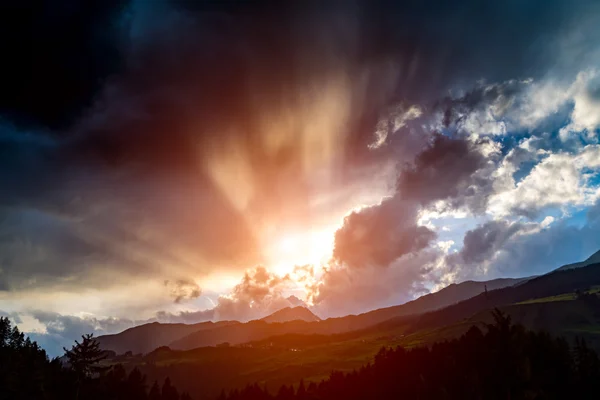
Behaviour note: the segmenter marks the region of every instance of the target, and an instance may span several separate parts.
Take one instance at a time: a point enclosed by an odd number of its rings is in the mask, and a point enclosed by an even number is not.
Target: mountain
[[[565,265],[558,268],[554,271],[561,271],[578,268],[584,267],[595,263],[600,263],[600,250],[599,250],[584,261]]]
[[[205,346],[214,346],[221,343],[239,344],[251,341],[260,341],[272,336],[287,334],[335,334],[364,329],[391,319],[404,316],[423,313],[445,307],[483,293],[487,287],[487,291],[511,286],[526,282],[528,278],[520,279],[499,279],[481,282],[469,281],[451,285],[438,291],[401,305],[375,310],[361,314],[321,320],[306,308],[301,306],[282,309],[260,320],[243,323],[227,321],[218,323],[206,322],[192,325],[152,323],[133,328],[116,335],[106,335],[98,338],[102,348],[120,353],[131,351],[135,353],[146,353],[162,346],[169,346],[175,349],[189,349]]]
[[[259,320],[195,332],[166,348],[143,356],[126,358],[129,367],[138,367],[153,380],[163,381],[166,376],[174,377],[176,384],[189,392],[201,394],[198,399],[213,399],[223,389],[243,388],[249,383],[259,381],[270,387],[297,384],[302,377],[305,381],[318,381],[334,370],[353,371],[372,361],[379,348],[400,346],[411,347],[430,344],[462,335],[471,327],[494,321],[490,310],[497,307],[515,321],[535,330],[541,329],[570,340],[582,336],[592,347],[600,349],[600,299],[584,294],[589,288],[593,294],[597,289],[590,286],[600,285],[600,263],[579,268],[553,272],[526,280],[498,282],[497,285],[514,284],[493,290],[495,283],[467,282],[449,287],[404,305],[362,314],[311,322],[299,320],[279,323],[269,323]],[[440,308],[444,301],[453,301],[473,289],[481,292],[471,298]],[[400,315],[365,328],[365,325],[390,315]],[[410,313],[418,308],[439,307],[435,310],[422,313]],[[185,388],[182,377],[190,377]],[[234,346],[214,346],[226,342]]]
[[[477,295],[483,293],[486,287],[490,290],[511,286],[525,281],[530,278],[520,279],[502,279],[480,282],[470,281],[451,285],[437,292],[423,296],[406,304],[380,309],[357,315],[351,315],[323,320],[296,318],[293,315],[298,307],[284,311],[286,318],[280,322],[273,318],[278,312],[261,320],[252,321],[234,326],[226,326],[215,329],[197,331],[176,340],[171,343],[165,344],[174,349],[185,350],[206,346],[214,346],[225,342],[234,345],[255,341],[260,341],[273,336],[289,334],[312,334],[331,335],[364,329],[391,319],[405,316],[419,314],[445,307]],[[314,316],[309,310],[301,311],[305,316],[307,311]],[[289,312],[295,320],[290,321]]]
[[[130,351],[135,354],[142,353],[147,353],[159,347],[163,346],[189,334],[194,332],[239,324],[237,321],[229,321],[211,322],[209,321],[190,325],[181,323],[173,324],[165,324],[157,322],[142,325],[128,329],[118,334],[107,335],[99,336],[96,340],[100,343],[100,347],[104,350],[110,350],[120,354]]]
[[[468,299],[483,293],[487,290],[489,291],[521,284],[532,278],[503,278],[486,281],[467,281],[456,284],[452,284],[436,292],[422,296],[414,300],[401,305],[376,310],[366,313],[366,315],[378,316],[376,318],[384,318],[387,316],[397,316],[413,314],[418,314],[442,308]]]
[[[521,284],[490,291],[453,305],[434,311],[414,316],[410,322],[410,331],[415,331],[452,324],[463,319],[468,318],[477,313],[497,307],[501,307],[523,302],[571,293],[588,290],[590,287],[600,285],[600,262],[582,267],[553,271],[547,274],[533,278]],[[407,324],[407,319],[398,321],[398,323]],[[388,320],[385,324],[393,324],[394,320]]]
[[[321,319],[305,307],[299,306],[295,307],[287,307],[277,311],[270,315],[260,320],[268,323],[278,323],[299,320],[310,322],[313,321],[320,321]]]

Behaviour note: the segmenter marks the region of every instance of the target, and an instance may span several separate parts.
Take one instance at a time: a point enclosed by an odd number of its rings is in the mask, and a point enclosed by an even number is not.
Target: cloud
[[[428,249],[416,253],[406,254],[394,260],[385,268],[372,265],[368,265],[361,268],[350,268],[337,264],[330,265],[323,272],[320,280],[308,289],[308,299],[317,313],[324,317],[333,317],[364,312],[381,307],[400,304],[410,300],[417,294],[426,292],[425,286],[428,274],[439,256],[437,249]]]
[[[577,226],[567,217],[557,221],[546,218],[541,223],[534,223],[491,221],[477,227],[466,234],[464,240],[464,247],[458,252],[446,256],[443,267],[437,271],[442,281],[451,282],[456,280],[490,278],[510,276],[529,276],[548,272],[565,264],[582,261],[600,249],[600,224],[591,212],[584,224]]]
[[[577,206],[592,205],[599,196],[598,190],[593,183],[593,178],[600,168],[600,147],[596,145],[587,145],[576,153],[559,152],[547,154],[521,181],[517,182],[510,178],[503,188],[498,190],[490,199],[489,208],[491,212],[500,217],[514,214],[534,217],[542,210],[549,207]]]
[[[416,208],[414,204],[400,201],[396,198],[385,199],[380,205],[369,207],[353,212],[346,217],[342,226],[335,234],[335,242],[333,254],[334,260],[351,268],[357,268],[373,266],[387,267],[391,262],[405,254],[414,253],[428,246],[429,242],[434,239],[435,234],[427,228],[416,224]]]
[[[113,263],[118,270],[160,279],[174,268],[183,275],[199,276],[221,268],[242,270],[261,261],[261,244],[272,239],[263,235],[274,224],[293,225],[315,212],[315,219],[324,217],[311,209],[310,196],[336,190],[357,175],[352,160],[365,158],[379,166],[381,161],[367,155],[371,132],[367,129],[391,94],[395,72],[394,62],[388,57],[358,57],[366,45],[355,39],[354,12],[323,14],[309,6],[308,13],[288,14],[286,6],[278,7],[275,14],[252,14],[251,18],[225,6],[191,9],[185,4],[134,2],[123,11],[124,29],[120,29],[123,64],[95,95],[93,105],[59,132],[30,134],[15,128],[0,137],[2,152],[12,155],[2,159],[2,170],[12,174],[0,174],[4,204],[14,220],[31,209],[46,223],[47,236],[37,238],[36,249],[55,254],[45,265],[17,254],[23,249],[5,242],[15,255],[4,273],[10,287],[27,286],[16,269],[27,270],[36,283],[77,282],[73,275],[91,274]],[[77,234],[82,250],[74,255],[45,238]],[[20,225],[24,236],[34,236],[38,221]],[[293,28],[284,35],[278,30],[280,18]],[[306,31],[307,21],[314,29]]]
[[[445,257],[444,265],[445,269],[441,278],[442,282],[461,281],[470,277],[477,276],[486,276],[490,271],[490,260],[493,260],[500,252],[504,250],[504,246],[517,235],[539,232],[540,226],[537,224],[526,224],[519,222],[496,221],[492,220],[484,223],[471,230],[467,231],[463,240],[463,247],[457,252],[449,254]]]
[[[444,201],[445,206],[451,209],[457,209],[465,206],[474,212],[482,212],[486,208],[488,196],[492,190],[492,174],[496,165],[496,159],[499,152],[498,145],[489,139],[477,139],[473,141],[466,138],[452,138],[435,133],[432,137],[430,144],[416,157],[414,163],[403,168],[398,178],[397,189],[404,198],[412,199],[425,207],[437,201]]]
[[[600,117],[597,111],[600,107],[600,73],[595,69],[581,72],[569,90],[569,94],[574,104],[571,116],[571,122],[560,130],[561,138],[566,139],[575,132],[586,131],[588,138],[593,138],[600,125]]]
[[[104,334],[116,333],[136,325],[140,322],[124,319],[111,317],[105,318],[99,318],[92,316],[87,316],[81,317],[70,315],[62,315],[57,313],[41,311],[33,311],[30,315],[45,327],[45,332],[28,332],[27,335],[38,342],[52,357],[59,356],[63,353],[62,347],[70,348],[74,341],[85,334],[93,333],[97,336]]]
[[[309,287],[309,300],[325,315],[372,307],[389,305],[408,300],[417,293],[424,291],[427,283],[438,279],[432,271],[437,267],[444,253],[443,248],[431,245],[438,233],[419,223],[422,211],[444,202],[443,208],[454,210],[459,207],[469,207],[479,211],[485,209],[486,197],[491,191],[492,173],[498,151],[492,143],[460,137],[452,138],[434,132],[429,142],[416,156],[413,163],[404,166],[399,173],[396,193],[379,204],[352,212],[345,218],[342,227],[336,232],[333,261],[324,271],[320,281]],[[361,301],[369,307],[360,306]],[[473,201],[480,196],[483,200]]]
[[[285,297],[285,290],[289,288],[293,287],[293,283],[288,275],[280,276],[274,273],[270,272],[264,267],[258,267],[254,269],[246,272],[240,283],[236,285],[228,295],[222,296],[218,299],[218,303],[214,310],[215,319],[222,320],[227,320],[231,319],[244,321],[262,317],[285,307],[291,306],[292,302]]]
[[[521,93],[530,84],[531,80],[510,80],[500,83],[481,83],[463,95],[455,98],[447,97],[436,106],[443,114],[442,125],[447,128],[451,126],[476,134],[505,134],[507,128],[503,117],[510,111]]]
[[[156,314],[156,318],[162,322],[178,322],[193,323],[208,320],[231,320],[246,321],[261,318],[282,308],[306,304],[295,296],[288,296],[289,292],[297,289],[298,284],[305,286],[310,285],[314,272],[311,266],[297,266],[291,274],[279,275],[268,270],[264,267],[261,266],[246,270],[241,280],[227,294],[219,296],[215,307],[201,311],[186,311],[174,312],[161,311]]]
[[[214,309],[207,309],[209,310],[191,311],[181,311],[176,313],[165,311],[158,311],[156,314],[156,320],[162,323],[185,323],[190,324],[207,321],[215,320],[215,316]]]
[[[3,34],[0,40],[7,59],[13,60],[4,65],[0,85],[4,88],[0,96],[0,109],[2,114],[25,126],[45,126],[55,129],[66,126],[90,104],[92,98],[109,76],[119,70],[120,64],[121,47],[117,40],[120,16],[124,2],[116,0],[108,0],[91,8],[76,4],[66,7],[59,7],[49,3],[39,4],[39,13],[27,13],[27,7],[4,7],[0,17],[0,23],[11,35]],[[22,52],[23,47],[30,50],[25,57]]]
[[[169,290],[170,296],[174,298],[174,302],[178,304],[185,300],[189,300],[197,298],[202,294],[201,289],[199,285],[192,280],[188,279],[178,279],[173,281],[171,280],[164,280],[164,286]]]
[[[22,45],[6,47],[11,72],[1,76],[0,112],[8,121],[0,129],[0,287],[11,292],[54,288],[71,292],[91,288],[105,289],[135,281],[171,282],[166,287],[176,300],[197,297],[200,289],[193,283],[212,273],[240,273],[265,261],[264,249],[282,229],[332,224],[353,208],[336,237],[336,255],[341,282],[367,282],[365,272],[378,268],[390,281],[407,278],[406,288],[419,286],[421,269],[411,262],[436,252],[430,244],[436,233],[416,222],[423,211],[453,212],[460,208],[479,215],[491,210],[495,217],[516,212],[532,217],[542,207],[592,204],[596,197],[587,167],[596,153],[571,147],[559,154],[555,149],[513,151],[501,174],[493,173],[515,138],[504,138],[516,126],[533,132],[554,115],[571,119],[570,130],[596,130],[597,122],[589,112],[597,105],[596,81],[592,73],[581,74],[572,85],[572,77],[598,61],[596,48],[598,5],[593,2],[552,1],[543,7],[516,1],[476,6],[469,0],[450,5],[438,0],[397,4],[378,1],[341,2],[329,5],[315,2],[205,2],[157,1],[107,2],[91,13],[79,7],[56,9],[15,26],[15,34],[32,46],[32,58],[15,57]],[[250,318],[285,302],[286,279],[273,277],[263,268],[247,274],[231,295],[223,297],[211,318]],[[566,180],[562,189],[549,188],[543,180],[558,173]],[[9,12],[1,16],[10,28],[23,19]],[[570,132],[564,146],[578,146]],[[397,188],[381,188],[397,178]],[[334,281],[325,279],[321,293]],[[390,166],[400,162],[398,175]],[[572,86],[567,97],[557,95]]]

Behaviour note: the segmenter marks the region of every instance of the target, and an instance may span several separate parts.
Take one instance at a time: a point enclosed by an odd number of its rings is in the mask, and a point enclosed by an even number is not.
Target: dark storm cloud
[[[414,162],[406,165],[401,169],[397,184],[397,191],[392,198],[384,200],[381,204],[369,207],[353,212],[345,218],[343,225],[335,234],[334,258],[339,262],[344,263],[351,267],[376,265],[387,266],[403,255],[417,252],[427,247],[437,235],[425,226],[419,226],[417,219],[420,210],[439,200],[446,200],[448,209],[453,210],[465,205],[477,212],[485,209],[486,198],[491,188],[492,180],[489,174],[478,174],[486,165],[488,161],[477,144],[462,138],[452,138],[435,133],[431,137],[430,143],[416,156]]]
[[[33,13],[30,6],[2,6],[2,41],[9,44],[1,80],[1,113],[19,124],[0,133],[0,212],[7,217],[0,225],[5,248],[17,248],[8,222],[31,210],[45,214],[22,229],[23,243],[41,250],[38,258],[11,259],[11,250],[5,251],[3,273],[21,281],[20,268],[31,277],[41,275],[63,279],[88,269],[90,256],[156,272],[160,264],[194,270],[207,263],[216,267],[256,262],[258,249],[254,236],[238,205],[242,184],[252,184],[255,189],[245,205],[257,217],[270,213],[284,218],[310,196],[313,182],[301,180],[306,154],[296,151],[304,129],[314,116],[298,112],[309,106],[315,93],[332,91],[325,104],[347,101],[349,117],[339,144],[344,149],[339,181],[346,184],[367,167],[395,154],[388,149],[369,150],[375,124],[383,111],[396,102],[434,104],[452,88],[470,85],[480,77],[493,81],[542,75],[553,59],[552,45],[573,20],[593,12],[591,3],[558,1],[540,4],[516,1],[487,3],[464,1],[453,5],[440,1],[397,3],[381,1],[335,2],[324,8],[320,2],[139,2],[107,2],[92,8],[70,2],[44,7]],[[434,136],[433,142],[401,176],[398,184],[401,194],[422,205],[441,198],[460,198],[476,187],[474,174],[483,162],[465,141]],[[404,232],[402,244],[383,236],[382,245],[372,256],[351,256],[353,261],[385,262],[426,245],[432,233],[416,226],[413,202],[407,211],[392,210],[401,219],[394,228],[381,211],[364,211],[375,221],[364,226],[383,226],[389,232]],[[235,157],[240,148],[248,175],[237,178],[234,197],[211,179],[213,157]],[[264,115],[284,115],[275,121],[289,122],[289,142],[273,150],[266,143]],[[339,243],[355,243],[342,227]],[[26,131],[29,126],[41,127],[36,133]],[[44,266],[42,255],[53,249]],[[363,219],[358,212],[349,222]],[[383,243],[398,247],[385,251]],[[225,170],[229,177],[238,169]]]
[[[448,137],[440,134],[433,134],[431,142],[421,153],[416,156],[414,163],[405,167],[400,173],[397,185],[397,189],[403,198],[415,200],[425,206],[434,201],[448,198],[467,197],[472,194],[477,178],[473,173],[485,166],[487,160],[475,144],[471,143],[465,139]]]
[[[503,112],[511,106],[516,101],[517,97],[527,86],[527,81],[518,81],[513,79],[502,83],[484,85],[479,85],[465,94],[457,98],[446,98],[434,107],[443,111],[443,124],[446,128],[450,127],[461,128],[464,118],[477,111],[482,111],[486,108],[492,105],[496,106],[497,110],[496,118],[501,118]]]
[[[446,260],[447,266],[458,273],[457,279],[472,279],[480,274],[491,277],[510,276],[529,276],[543,273],[566,264],[584,260],[600,249],[600,221],[589,217],[584,224],[580,226],[572,225],[568,219],[555,222],[543,229],[533,224],[492,222],[479,227],[468,233],[465,237],[465,248],[458,253],[449,255]]]
[[[464,237],[463,248],[457,253],[451,255],[450,258],[459,258],[461,266],[465,264],[470,265],[481,263],[493,256],[495,252],[502,248],[507,241],[515,234],[524,229],[524,226],[520,223],[509,223],[505,221],[489,221],[478,227],[467,232]]]
[[[384,200],[381,204],[366,208],[353,212],[344,219],[343,225],[335,234],[335,244],[333,254],[335,260],[352,268],[356,268],[372,266],[388,266],[391,262],[404,255],[416,252],[426,247],[435,236],[434,232],[425,227],[416,225],[417,208],[411,203],[392,198]]]
[[[44,126],[55,128],[66,126],[91,103],[93,96],[101,87],[105,78],[119,70],[120,56],[120,47],[117,40],[119,19],[126,2],[111,0],[89,3],[70,0],[64,1],[26,1],[3,2],[0,8],[0,46],[3,51],[3,62],[0,68],[0,85],[3,89],[0,95],[0,113],[9,117],[24,126]]]

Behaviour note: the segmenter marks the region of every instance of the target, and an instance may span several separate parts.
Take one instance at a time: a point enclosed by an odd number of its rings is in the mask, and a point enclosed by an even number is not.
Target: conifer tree
[[[158,382],[155,380],[149,392],[148,397],[149,400],[161,400],[162,398],[160,388]]]
[[[105,370],[97,364],[106,358],[106,356],[100,348],[99,343],[93,338],[93,334],[82,335],[82,342],[75,341],[75,345],[69,350],[63,347],[66,357],[71,368],[77,373],[79,377],[89,378],[94,374]]]
[[[162,396],[162,400],[179,400],[179,395],[177,389],[172,385],[169,377],[167,377],[164,382],[162,388],[161,392]]]

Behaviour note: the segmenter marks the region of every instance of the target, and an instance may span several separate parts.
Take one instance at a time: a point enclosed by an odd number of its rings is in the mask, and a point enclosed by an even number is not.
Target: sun
[[[319,265],[328,259],[331,255],[333,247],[333,240],[335,228],[315,230],[310,230],[303,232],[286,232],[275,237],[267,247],[267,258],[270,269],[279,274],[286,274],[292,272],[295,266],[310,264],[313,265]]]
[[[282,254],[289,254],[293,253],[295,249],[297,249],[300,244],[297,236],[283,236],[276,244],[278,252]]]

